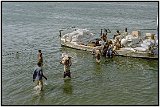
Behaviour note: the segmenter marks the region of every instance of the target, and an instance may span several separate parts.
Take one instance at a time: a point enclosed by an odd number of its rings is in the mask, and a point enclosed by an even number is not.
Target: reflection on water
[[[64,79],[63,89],[63,93],[70,95],[72,94],[73,90],[71,82],[71,79],[65,78],[67,79]]]
[[[44,93],[46,92],[42,91],[38,91],[40,92],[35,92],[33,96],[32,97],[32,101],[31,99],[32,103],[32,104],[36,105],[37,104],[44,104],[45,100],[44,96],[45,94]]]
[[[144,62],[148,65],[149,65],[150,68],[158,68],[158,64],[157,66],[158,62],[157,60],[149,59],[145,59]]]
[[[101,63],[96,63],[95,66],[96,72],[101,72],[101,66],[102,68]]]
[[[98,75],[102,75],[102,62],[98,63],[95,62],[94,67],[93,65],[93,69],[95,69],[95,74]]]

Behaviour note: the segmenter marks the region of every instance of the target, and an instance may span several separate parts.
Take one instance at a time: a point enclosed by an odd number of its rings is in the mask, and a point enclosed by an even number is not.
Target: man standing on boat
[[[118,36],[122,34],[118,31],[120,30],[117,30],[116,33],[113,38],[114,39]]]
[[[64,56],[60,62],[60,63],[64,65],[64,75],[63,77],[64,79],[67,75],[70,79],[71,78],[70,67],[72,64],[71,59],[72,58],[67,55],[64,55]]]

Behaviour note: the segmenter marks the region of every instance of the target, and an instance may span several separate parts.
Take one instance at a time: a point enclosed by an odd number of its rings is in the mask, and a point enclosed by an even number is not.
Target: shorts
[[[41,67],[43,64],[43,60],[39,60],[38,63],[41,63]]]
[[[64,72],[64,78],[67,76],[71,78],[71,74],[70,71],[66,71],[68,72]]]

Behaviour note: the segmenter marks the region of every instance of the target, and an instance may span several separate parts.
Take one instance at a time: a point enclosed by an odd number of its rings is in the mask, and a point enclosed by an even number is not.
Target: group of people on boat
[[[95,45],[96,43],[95,47],[98,46],[102,46],[102,48],[94,48],[92,52],[92,55],[95,55],[96,61],[97,62],[99,63],[100,61],[100,56],[103,55],[101,56],[112,58],[116,53],[115,49],[116,50],[118,50],[122,47],[120,38],[121,32],[120,34],[119,30],[117,30],[116,33],[113,38],[113,41],[109,39],[108,40],[107,34],[107,30],[105,33],[101,33],[100,39],[97,39]],[[127,27],[125,30],[125,34],[127,35],[128,34],[127,31]]]
[[[126,49],[131,49],[137,52],[147,52],[153,55],[157,54],[157,49],[158,41],[155,34],[148,33],[149,36],[150,34],[150,39],[144,38],[141,37],[141,35],[140,31],[132,31],[132,33],[128,35],[127,28],[125,28],[124,32],[121,33],[119,30],[117,30],[113,37],[113,39],[108,39],[107,34],[107,32],[103,33],[101,32],[100,38],[98,39],[96,39],[95,45],[92,54],[94,54],[97,62],[100,62],[100,58],[99,56],[111,57],[111,59],[114,55],[118,54],[117,51],[117,50]],[[98,47],[100,46],[101,48]],[[97,50],[99,51],[96,51]]]

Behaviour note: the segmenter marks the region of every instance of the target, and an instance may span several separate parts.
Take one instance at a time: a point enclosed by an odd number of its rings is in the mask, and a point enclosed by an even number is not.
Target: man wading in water
[[[95,55],[96,61],[97,63],[101,63],[100,62],[101,53],[99,49],[93,49],[92,51],[92,55]]]
[[[100,63],[100,54],[101,56],[100,51],[99,49],[95,51],[97,52],[95,54],[96,60],[97,61],[95,62]]]
[[[70,67],[72,65],[71,61],[71,57],[67,56],[69,55],[64,55],[64,56],[60,62],[60,63],[64,65],[64,74],[63,78],[65,78],[67,75],[70,79],[71,78]]]
[[[43,84],[42,77],[44,77],[47,81],[47,79],[43,74],[43,72],[41,66],[42,66],[40,62],[38,62],[37,65],[38,65],[35,69],[33,75],[33,83],[36,79],[36,85],[40,87],[40,90],[43,90]]]
[[[42,67],[43,65],[43,59],[42,55],[41,50],[38,50],[38,62],[41,63]]]

